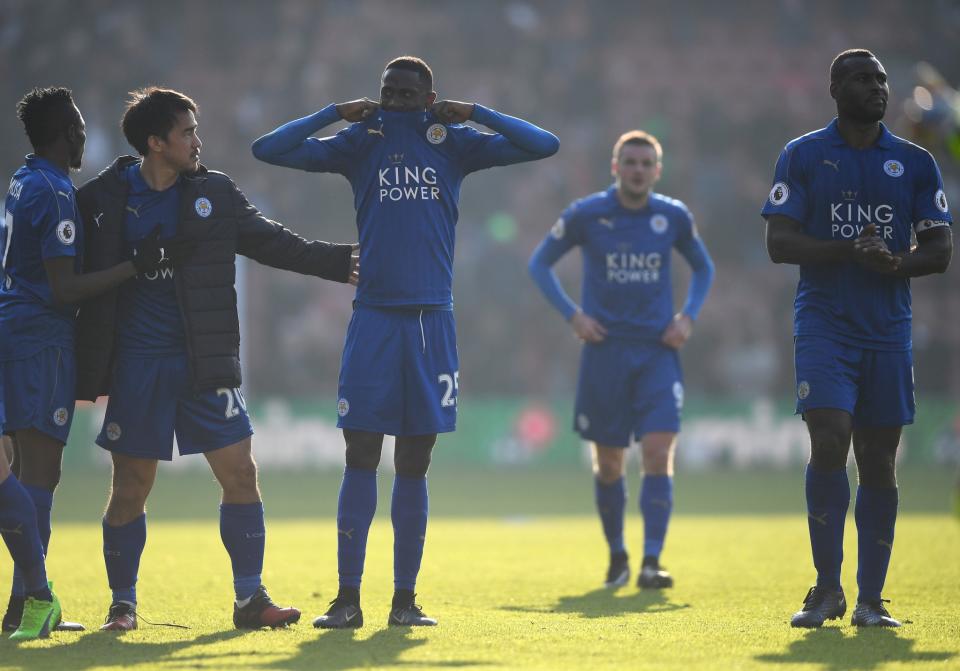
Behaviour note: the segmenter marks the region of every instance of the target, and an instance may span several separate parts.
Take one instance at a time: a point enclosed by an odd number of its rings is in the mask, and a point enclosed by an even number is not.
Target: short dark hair
[[[433,91],[433,76],[432,71],[425,61],[420,58],[415,56],[406,55],[394,59],[386,64],[384,71],[391,69],[397,69],[410,71],[418,73],[430,91]]]
[[[64,87],[54,87],[42,88],[36,87],[24,96],[16,105],[18,119],[23,123],[24,129],[32,146],[35,151],[48,146],[70,127],[78,123],[78,119],[74,110],[74,103],[71,90]]]
[[[831,83],[835,83],[842,79],[845,74],[845,66],[847,61],[854,58],[871,58],[876,59],[876,56],[869,50],[861,48],[854,48],[845,50],[838,54],[833,61],[830,68],[830,79]]]
[[[618,160],[623,147],[626,145],[633,145],[650,146],[655,150],[658,162],[662,160],[662,147],[656,137],[651,134],[641,130],[632,130],[622,134],[616,142],[613,148],[613,159]]]
[[[189,111],[196,113],[199,108],[192,99],[177,91],[154,86],[132,91],[121,121],[122,131],[129,144],[134,147],[141,156],[146,156],[149,150],[148,140],[150,136],[166,137],[175,124],[178,114]]]

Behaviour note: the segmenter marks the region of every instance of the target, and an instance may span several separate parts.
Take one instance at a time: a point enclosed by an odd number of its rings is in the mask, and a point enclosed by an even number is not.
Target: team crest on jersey
[[[338,402],[337,411],[339,416],[343,417],[347,415],[349,411],[349,402],[344,398],[340,398]]]
[[[589,429],[590,425],[590,420],[585,414],[581,413],[577,415],[576,421],[577,425],[580,431],[585,431]]]
[[[53,420],[56,425],[61,427],[66,425],[66,424],[69,419],[69,412],[66,407],[61,407],[54,411],[53,416]]]
[[[447,129],[443,124],[435,123],[428,128],[426,132],[426,139],[432,144],[437,145],[443,143],[447,136]]]
[[[121,437],[122,433],[121,427],[115,422],[111,422],[107,424],[105,431],[108,440],[112,441],[116,441]]]
[[[679,381],[675,381],[672,388],[674,398],[675,396],[676,406],[678,410],[682,409],[684,400],[684,391],[682,383]]]
[[[769,195],[769,200],[773,205],[778,206],[783,204],[789,199],[789,189],[785,182],[778,182],[773,185]]]
[[[883,166],[884,172],[891,177],[900,177],[904,171],[904,167],[902,163],[896,160],[887,160]]]
[[[209,199],[205,197],[200,197],[195,202],[195,210],[200,217],[205,218],[209,217],[212,212],[212,205]]]
[[[935,195],[935,205],[941,212],[946,213],[948,212],[948,206],[947,199],[945,193],[943,189],[939,189]]]
[[[810,390],[810,386],[808,382],[804,380],[799,383],[797,390],[797,395],[800,400],[804,400],[809,396]]]
[[[56,232],[58,238],[61,243],[65,245],[73,245],[76,237],[75,223],[70,220],[62,220],[58,226]]]
[[[650,218],[650,226],[654,233],[661,234],[665,233],[668,227],[668,220],[666,216],[662,214],[656,214]]]
[[[565,233],[565,221],[561,216],[555,223],[552,227],[550,231],[550,235],[555,239],[560,240],[564,237]]]

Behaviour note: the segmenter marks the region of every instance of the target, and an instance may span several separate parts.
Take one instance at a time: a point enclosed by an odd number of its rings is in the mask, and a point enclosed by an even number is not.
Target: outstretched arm
[[[378,106],[375,101],[364,99],[338,105],[332,104],[311,115],[292,121],[257,139],[252,146],[253,155],[260,160],[274,165],[318,172],[342,172],[345,159],[350,151],[349,141],[341,134],[321,139],[311,137],[323,128],[340,120],[359,121],[367,118]]]

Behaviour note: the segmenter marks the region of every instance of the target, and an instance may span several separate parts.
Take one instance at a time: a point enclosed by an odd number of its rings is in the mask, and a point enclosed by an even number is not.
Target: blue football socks
[[[337,519],[338,537],[338,565],[340,585],[356,589],[360,587],[363,573],[368,532],[376,510],[377,500],[377,472],[346,467],[339,494]]]
[[[849,505],[850,489],[846,469],[824,472],[818,471],[808,464],[806,471],[806,496],[808,515],[808,525],[814,564],[817,571],[817,586],[837,590],[841,588],[840,578],[843,555],[843,539],[845,519]]]
[[[133,604],[137,602],[136,587],[139,565],[146,541],[146,518],[144,514],[123,526],[109,526],[104,518],[102,525],[103,533],[103,552],[109,584],[112,591],[112,602],[124,601]]]
[[[42,544],[44,556],[46,556],[51,534],[51,513],[53,501],[53,493],[45,489],[33,485],[21,484],[21,486],[29,496],[35,507],[36,524]],[[24,577],[19,567],[15,563],[13,573],[12,594],[16,596],[24,596],[26,591]]]
[[[394,534],[394,575],[395,589],[414,591],[424,549],[428,515],[428,491],[426,477],[407,477],[396,474],[393,487],[391,512]]]
[[[662,552],[673,505],[673,478],[669,475],[648,475],[644,476],[640,494],[639,505],[644,521],[644,557],[659,558]]]
[[[21,592],[16,596],[24,596],[28,593],[42,598],[47,589],[47,580],[45,569],[43,543],[37,528],[35,503],[17,479],[11,473],[0,485],[0,532],[14,562],[15,569],[19,571]]]
[[[612,483],[606,484],[595,478],[595,501],[602,525],[604,534],[612,554],[625,552],[624,535],[624,520],[627,494],[625,478],[621,477]]]
[[[242,601],[252,596],[260,586],[265,546],[265,535],[264,512],[262,502],[256,502],[245,504],[228,504],[224,503],[220,505],[220,530],[221,538],[231,560],[236,601]]]
[[[883,488],[861,485],[858,487],[855,508],[855,517],[858,533],[858,563],[857,582],[859,590],[858,601],[873,602],[880,600],[891,555],[898,505],[898,488]]]

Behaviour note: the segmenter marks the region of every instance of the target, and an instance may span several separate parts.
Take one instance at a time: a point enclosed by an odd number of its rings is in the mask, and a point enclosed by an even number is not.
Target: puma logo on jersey
[[[57,194],[69,200],[70,198],[70,194],[66,192],[62,191],[57,191]]]
[[[133,215],[139,219],[139,207],[135,208],[129,205],[127,205],[125,209],[133,214]]]
[[[808,517],[813,520],[822,526],[826,526],[827,524],[826,519],[829,513],[824,513],[819,516],[809,512]]]
[[[835,161],[831,161],[827,159],[823,159],[822,164],[832,167],[839,173],[839,164],[840,160],[839,159]]]
[[[101,213],[100,213],[94,217],[94,221],[97,227],[100,228],[100,220],[104,214],[102,211]]]
[[[612,219],[600,217],[597,220],[598,223],[604,226],[612,229],[614,226],[614,222]]]
[[[383,130],[383,126],[382,123],[379,129],[367,128],[367,133],[370,135],[378,135],[381,137],[385,138]]]

